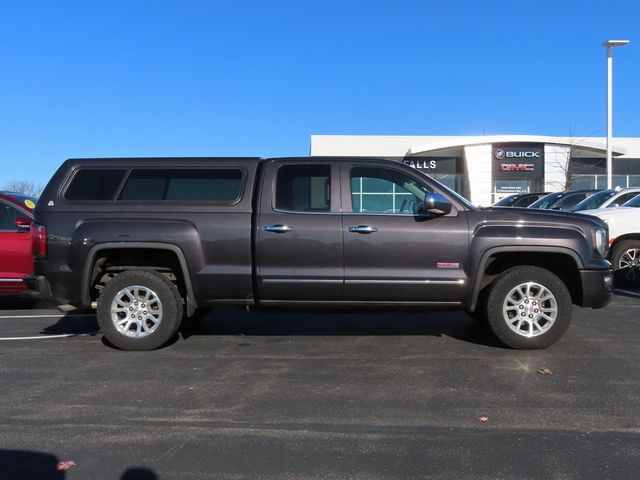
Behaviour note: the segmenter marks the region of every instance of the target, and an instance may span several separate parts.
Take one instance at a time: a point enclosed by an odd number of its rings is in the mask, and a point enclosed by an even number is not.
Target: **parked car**
[[[531,204],[528,208],[547,209],[568,211],[580,202],[599,191],[600,190],[572,190],[568,191],[550,193],[537,201]]]
[[[36,274],[28,282],[63,303],[96,307],[99,326],[109,343],[126,350],[147,350],[163,346],[178,330],[184,315],[191,316],[199,306],[234,305],[250,307],[327,308],[460,309],[486,321],[503,344],[520,349],[545,348],[560,339],[570,324],[572,304],[595,308],[605,307],[613,294],[613,274],[605,255],[608,241],[605,223],[593,217],[560,212],[498,208],[480,209],[435,180],[399,162],[378,159],[322,157],[269,159],[250,158],[69,160],[63,164],[46,187],[36,208],[34,244]]]
[[[27,292],[26,284],[22,281],[25,276],[33,273],[33,265],[30,229],[33,217],[33,210],[36,204],[35,198],[16,193],[2,191],[0,195],[0,295],[20,295]]]
[[[638,195],[618,208],[605,208],[578,212],[584,214],[593,215],[603,220],[609,227],[610,242],[609,258],[612,264],[616,278],[616,283],[634,287],[640,287],[640,195]]]
[[[618,207],[640,194],[640,187],[632,187],[628,188],[619,188],[603,190],[594,194],[583,200],[573,207],[570,211],[579,211],[592,210],[602,208],[609,208]]]
[[[540,193],[519,193],[510,195],[501,199],[493,204],[493,206],[515,207],[526,208],[532,203],[549,194],[549,192],[542,192]]]

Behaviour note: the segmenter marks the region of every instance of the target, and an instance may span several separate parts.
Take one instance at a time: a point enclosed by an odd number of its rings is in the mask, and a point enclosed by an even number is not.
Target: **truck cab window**
[[[352,212],[367,213],[412,214],[417,213],[419,205],[423,202],[426,193],[432,192],[431,188],[402,172],[391,169],[376,167],[353,167],[350,176],[352,207]]]
[[[327,165],[285,165],[279,168],[277,175],[275,208],[281,210],[307,212],[330,212],[331,200],[330,184],[331,174],[331,167]]]

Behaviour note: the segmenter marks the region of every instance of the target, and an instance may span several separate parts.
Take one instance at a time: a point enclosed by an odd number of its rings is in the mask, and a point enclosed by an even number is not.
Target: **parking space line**
[[[620,289],[615,289],[615,293],[616,292],[627,294],[635,297],[640,298],[640,293],[626,290]]]
[[[30,318],[52,318],[75,317],[94,317],[96,314],[66,314],[60,313],[62,314],[54,314],[32,315],[0,315],[0,319],[9,319]]]
[[[29,340],[51,339],[60,338],[64,338],[84,336],[94,336],[101,332],[96,332],[77,334],[69,334],[47,335],[32,336],[18,337],[0,337],[0,341],[6,341]]]

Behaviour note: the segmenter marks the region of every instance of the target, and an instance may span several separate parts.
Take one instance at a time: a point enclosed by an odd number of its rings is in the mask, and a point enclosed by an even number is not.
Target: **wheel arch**
[[[635,233],[630,233],[624,234],[614,238],[609,247],[610,247],[609,253],[616,245],[617,245],[621,242],[627,240],[633,240],[640,241],[640,232],[633,232]]]
[[[561,278],[568,286],[574,303],[580,302],[582,292],[578,270],[585,266],[577,252],[567,247],[531,246],[506,246],[504,247],[493,247],[484,252],[479,262],[469,304],[469,310],[474,311],[477,306],[481,292],[501,273],[510,268],[520,265],[530,265],[548,269]]]
[[[157,242],[108,242],[95,245],[89,250],[83,272],[81,297],[84,304],[91,305],[91,290],[96,274],[96,261],[100,254],[106,251],[118,251],[135,250],[158,251],[173,254],[177,260],[182,282],[184,282],[185,297],[185,301],[187,309],[187,315],[192,315],[195,311],[197,307],[192,281],[185,256],[179,246],[173,244]]]

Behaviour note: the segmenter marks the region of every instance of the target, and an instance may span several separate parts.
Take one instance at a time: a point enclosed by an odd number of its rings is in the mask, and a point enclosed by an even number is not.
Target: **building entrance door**
[[[543,183],[541,178],[529,178],[527,179],[494,180],[492,191],[492,204],[503,198],[513,194],[543,192]]]

